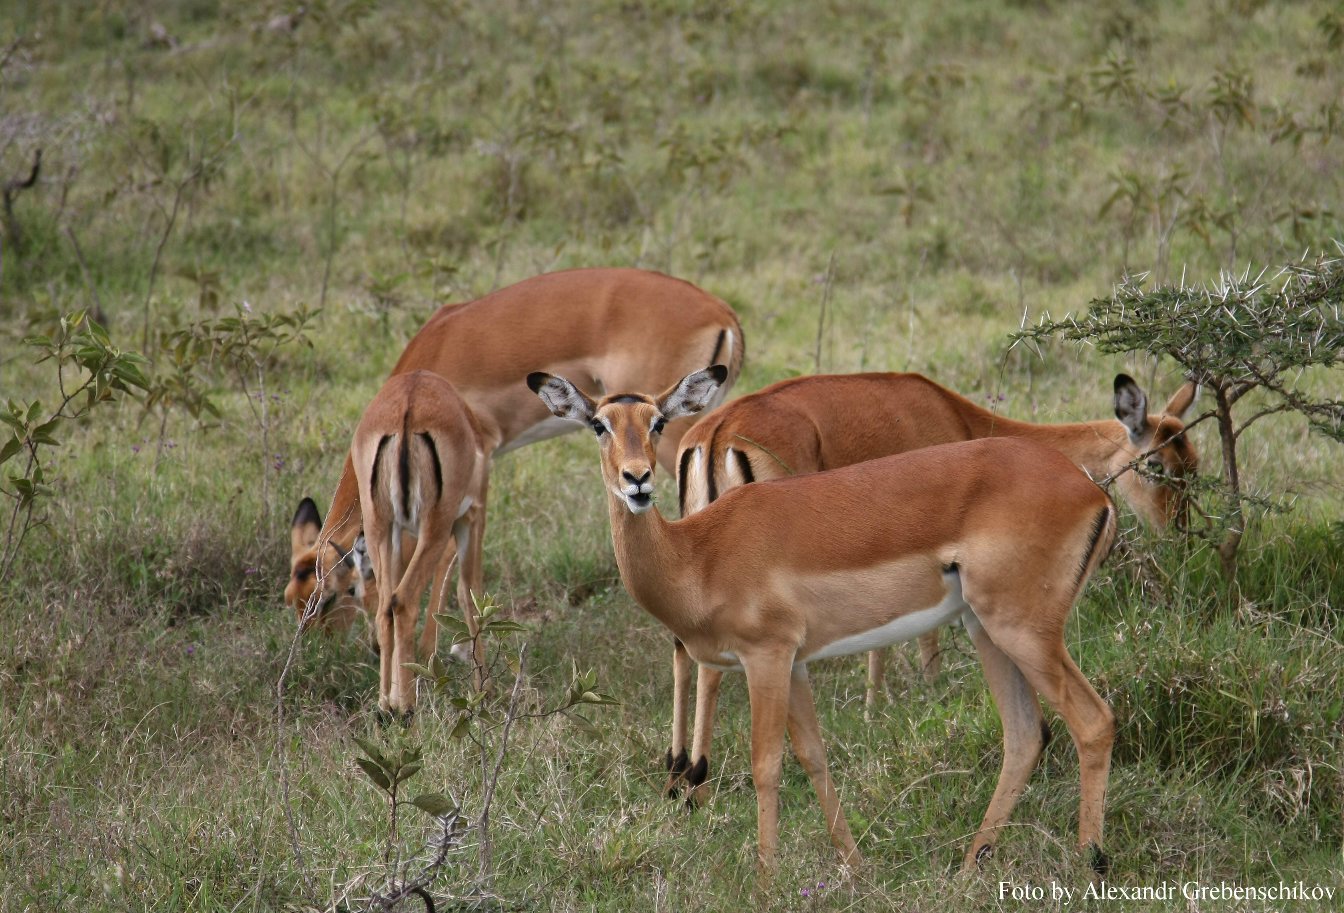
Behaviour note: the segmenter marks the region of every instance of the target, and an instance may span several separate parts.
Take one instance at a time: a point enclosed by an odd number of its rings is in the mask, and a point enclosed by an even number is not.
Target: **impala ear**
[[[593,400],[564,378],[541,372],[535,372],[528,375],[527,384],[541,399],[554,415],[560,418],[586,425],[592,420],[595,410],[595,404]]]
[[[707,406],[726,380],[728,369],[720,363],[686,376],[657,400],[659,410],[665,418],[669,420],[699,412]]]
[[[1170,398],[1163,411],[1166,415],[1182,420],[1193,404],[1199,392],[1199,385],[1194,381],[1187,381]]]
[[[313,546],[316,542],[321,530],[322,521],[316,505],[311,498],[305,497],[299,504],[291,524],[291,545],[292,553],[296,554]]]
[[[1148,432],[1147,398],[1145,393],[1130,376],[1122,373],[1117,375],[1114,381],[1114,403],[1115,415],[1127,428],[1132,442],[1137,444]]]

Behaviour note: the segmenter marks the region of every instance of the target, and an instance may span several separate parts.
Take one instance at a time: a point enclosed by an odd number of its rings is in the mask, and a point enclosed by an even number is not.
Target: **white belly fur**
[[[963,599],[959,576],[955,572],[943,575],[949,589],[944,599],[934,606],[903,615],[879,627],[833,641],[807,656],[799,657],[798,662],[808,663],[814,660],[865,652],[914,639],[928,632],[953,622],[970,608]]]
[[[565,434],[579,429],[579,424],[552,416],[550,416],[528,428],[522,433],[496,450],[494,455],[501,455],[531,444]]]

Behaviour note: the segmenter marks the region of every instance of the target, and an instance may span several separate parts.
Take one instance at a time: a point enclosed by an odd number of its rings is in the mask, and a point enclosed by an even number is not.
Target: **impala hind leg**
[[[821,806],[831,840],[846,866],[857,866],[862,860],[840,805],[828,767],[825,749],[816,714],[813,694],[805,665],[796,665],[792,672],[787,727],[794,754],[810,779]]]
[[[380,637],[387,621],[391,621],[393,638],[391,657],[386,645],[382,646],[384,667],[390,664],[390,708],[393,712],[408,715],[414,710],[416,702],[416,676],[405,664],[416,662],[416,623],[419,617],[421,599],[433,580],[450,540],[450,532],[430,523],[417,541],[415,550],[389,599],[386,611],[380,613]]]
[[[1082,674],[1065,648],[1061,632],[1045,638],[1038,632],[995,625],[992,618],[980,620],[994,644],[1008,656],[1032,686],[1064,720],[1078,752],[1080,771],[1079,847],[1092,855],[1090,861],[1097,874],[1105,874],[1110,863],[1102,851],[1104,808],[1114,735],[1114,717],[1111,710]]]
[[[927,684],[933,684],[937,680],[942,664],[941,629],[935,629],[920,636],[918,640],[922,676]]]
[[[417,662],[426,663],[437,653],[438,635],[438,624],[434,614],[445,611],[449,577],[458,558],[455,539],[444,550],[443,555],[433,577],[429,604],[423,629],[421,633],[417,650]]]
[[[999,828],[1007,822],[1025,787],[1044,747],[1046,735],[1039,703],[1035,692],[1013,661],[996,645],[978,622],[970,615],[966,625],[979,655],[987,684],[999,713],[1003,728],[1003,758],[999,780],[983,821],[965,856],[963,870],[971,870],[993,852]]]

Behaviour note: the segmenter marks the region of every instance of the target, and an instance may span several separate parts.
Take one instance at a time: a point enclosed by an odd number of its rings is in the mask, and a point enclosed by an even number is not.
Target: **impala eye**
[[[652,426],[651,431],[652,434],[659,434],[663,431],[666,424],[666,419],[662,417],[659,417]]]
[[[600,419],[595,419],[591,421],[591,426],[596,436],[600,437],[605,433],[607,429],[604,423]]]

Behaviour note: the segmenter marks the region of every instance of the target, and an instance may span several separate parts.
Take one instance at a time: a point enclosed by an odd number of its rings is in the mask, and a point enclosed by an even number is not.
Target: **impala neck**
[[[639,604],[673,632],[678,633],[694,623],[689,613],[694,602],[689,581],[684,575],[674,570],[686,566],[683,544],[674,527],[661,514],[656,506],[641,514],[632,513],[620,498],[608,492],[609,510],[614,549],[620,574],[625,587]]]
[[[1058,450],[1095,479],[1108,475],[1133,457],[1127,431],[1121,421],[1106,419],[1086,422],[1042,424],[1014,420],[980,410],[983,414],[975,416],[970,423],[978,436],[1015,437],[1026,438]]]

